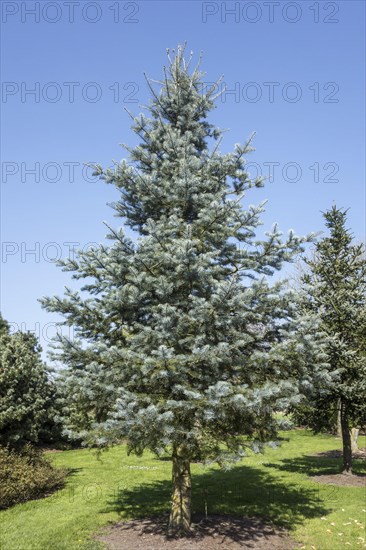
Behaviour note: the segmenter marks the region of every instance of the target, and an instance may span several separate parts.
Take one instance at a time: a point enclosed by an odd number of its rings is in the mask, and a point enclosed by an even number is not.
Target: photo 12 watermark
[[[56,336],[62,336],[72,342],[75,338],[75,330],[73,326],[61,325],[59,323],[53,322],[42,323],[38,321],[33,323],[24,321],[17,322],[13,321],[8,321],[9,329],[9,334],[12,335],[19,332],[26,333],[30,333],[34,335],[43,348],[53,343],[54,343]]]
[[[84,22],[88,24],[96,24],[100,22],[105,22],[119,24],[136,24],[140,22],[141,10],[142,3],[134,1],[123,1],[117,0],[110,2],[101,0],[97,1],[28,1],[8,1],[6,0],[1,2],[1,18],[2,24],[9,24],[15,22],[25,24],[38,24],[42,23],[51,24],[56,24],[61,22],[73,24],[79,22]]]
[[[264,102],[272,104],[282,102],[294,104],[303,101],[318,103],[339,103],[340,99],[339,93],[341,88],[338,83],[333,81],[323,82],[313,81],[315,82],[302,83],[294,81],[281,82],[279,81],[244,81],[228,82],[223,81],[219,82],[204,82],[201,86],[200,91],[203,96],[210,90],[216,95],[218,101],[222,103],[239,103],[243,102],[248,103],[253,103]]]
[[[338,163],[334,161],[321,162],[315,161],[307,165],[297,161],[280,162],[276,161],[266,161],[259,163],[250,161],[245,164],[245,169],[250,175],[251,179],[263,178],[270,183],[279,182],[292,183],[292,184],[302,182],[309,184],[314,183],[335,184],[340,182],[338,175],[340,171],[340,167]]]
[[[139,102],[138,94],[140,89],[139,84],[134,81],[103,83],[92,81],[87,82],[69,81],[51,81],[47,82],[33,81],[3,81],[1,85],[1,102],[4,104],[24,103],[38,104],[42,103],[55,104],[62,102],[72,104],[82,102],[93,104],[103,101],[107,101],[119,104],[135,104]]]
[[[42,162],[38,161],[30,162],[21,161],[21,162],[9,160],[1,162],[1,183],[5,184],[18,183],[45,183],[54,184],[60,182],[73,184],[76,183],[95,183],[100,180],[100,176],[95,173],[95,168],[93,163],[82,163],[78,161],[66,161],[62,162],[50,161]]]
[[[336,24],[340,22],[340,7],[339,2],[318,2],[304,1],[300,2],[266,1],[237,1],[230,2],[208,1],[201,2],[201,21],[206,24],[219,22],[223,24],[245,24],[266,23],[273,24],[277,22],[284,22],[290,24],[294,24],[302,22],[311,22],[317,24]]]
[[[42,243],[39,241],[32,242],[20,241],[2,241],[1,246],[1,263],[8,264],[11,262],[30,263],[38,264],[43,263],[56,263],[62,260],[74,261],[79,253],[83,254],[102,249],[101,243],[91,242],[83,243],[71,241],[60,242],[52,241]]]

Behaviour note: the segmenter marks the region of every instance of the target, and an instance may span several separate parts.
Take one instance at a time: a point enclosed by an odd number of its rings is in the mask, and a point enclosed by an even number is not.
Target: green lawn
[[[342,548],[365,548],[366,489],[320,485],[312,481],[309,474],[338,472],[339,460],[314,458],[308,455],[340,447],[340,440],[329,436],[313,436],[310,432],[297,430],[283,434],[287,439],[280,448],[267,450],[264,455],[252,455],[244,459],[230,471],[224,472],[215,467],[205,468],[198,464],[193,465],[193,510],[202,512],[207,504],[208,514],[216,512],[261,516],[288,528],[299,543],[294,548],[325,550],[336,550]],[[169,503],[171,470],[169,461],[157,459],[147,452],[143,458],[128,457],[124,445],[103,453],[100,460],[89,450],[67,451],[51,455],[55,465],[73,469],[64,488],[47,498],[18,505],[0,513],[0,546],[2,550],[93,549],[100,548],[92,539],[100,527],[120,519],[154,514],[167,510]],[[366,472],[366,464],[356,460],[355,471]],[[366,446],[364,436],[359,446]]]

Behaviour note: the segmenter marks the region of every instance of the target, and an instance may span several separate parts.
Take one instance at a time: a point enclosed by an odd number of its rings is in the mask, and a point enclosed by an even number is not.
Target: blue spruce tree
[[[269,279],[284,263],[293,259],[307,239],[296,237],[291,231],[284,240],[276,224],[263,240],[255,236],[265,204],[242,206],[250,189],[264,185],[261,179],[251,180],[245,168],[245,155],[251,151],[250,141],[244,145],[237,144],[230,155],[219,152],[222,132],[208,122],[207,118],[214,105],[216,85],[205,92],[201,67],[191,68],[192,56],[186,59],[182,46],[170,58],[158,92],[147,77],[151,93],[148,115],[133,116],[133,130],[140,140],[139,146],[128,148],[130,162],[122,161],[113,169],[96,168],[96,172],[120,191],[120,198],[113,206],[126,225],[140,235],[134,242],[120,229],[108,228],[112,246],[96,248],[79,254],[76,260],[62,262],[64,270],[72,271],[75,279],[87,279],[81,293],[66,289],[65,298],[42,298],[43,305],[50,311],[63,313],[66,323],[75,327],[78,338],[71,341],[59,335],[59,356],[67,366],[65,373],[70,393],[70,429],[85,428],[84,439],[102,445],[127,439],[130,451],[140,454],[147,448],[158,454],[169,451],[172,459],[173,485],[169,530],[180,534],[189,531],[191,511],[191,482],[190,463],[197,455],[223,463],[243,456],[245,448],[253,444],[257,446],[276,437],[277,425],[271,411],[298,401],[301,395],[323,371],[322,338],[314,315],[298,318],[296,296],[280,282],[270,284]]]

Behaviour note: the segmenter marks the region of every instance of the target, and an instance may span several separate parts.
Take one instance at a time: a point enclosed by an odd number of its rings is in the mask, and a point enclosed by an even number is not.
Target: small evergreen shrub
[[[62,469],[55,469],[41,451],[28,444],[21,450],[10,449],[9,447],[0,447],[0,509],[7,508],[15,504],[29,500],[39,498],[56,489],[62,485],[67,474],[67,471]]]

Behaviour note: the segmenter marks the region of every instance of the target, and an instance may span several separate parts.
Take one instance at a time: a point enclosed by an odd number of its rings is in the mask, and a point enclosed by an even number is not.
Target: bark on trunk
[[[186,454],[182,446],[177,446],[173,448],[172,465],[172,480],[173,486],[169,524],[169,533],[177,535],[184,535],[190,533],[191,515],[191,480],[190,461]]]
[[[354,453],[358,451],[358,441],[359,429],[357,428],[352,428],[351,433],[351,443],[352,453]]]
[[[336,435],[341,438],[342,436],[341,414],[341,399],[338,399],[337,404],[337,420],[336,431]]]
[[[351,436],[349,426],[348,414],[347,407],[346,403],[342,402],[341,407],[341,421],[342,431],[343,453],[343,473],[350,475],[352,474],[352,453]]]

